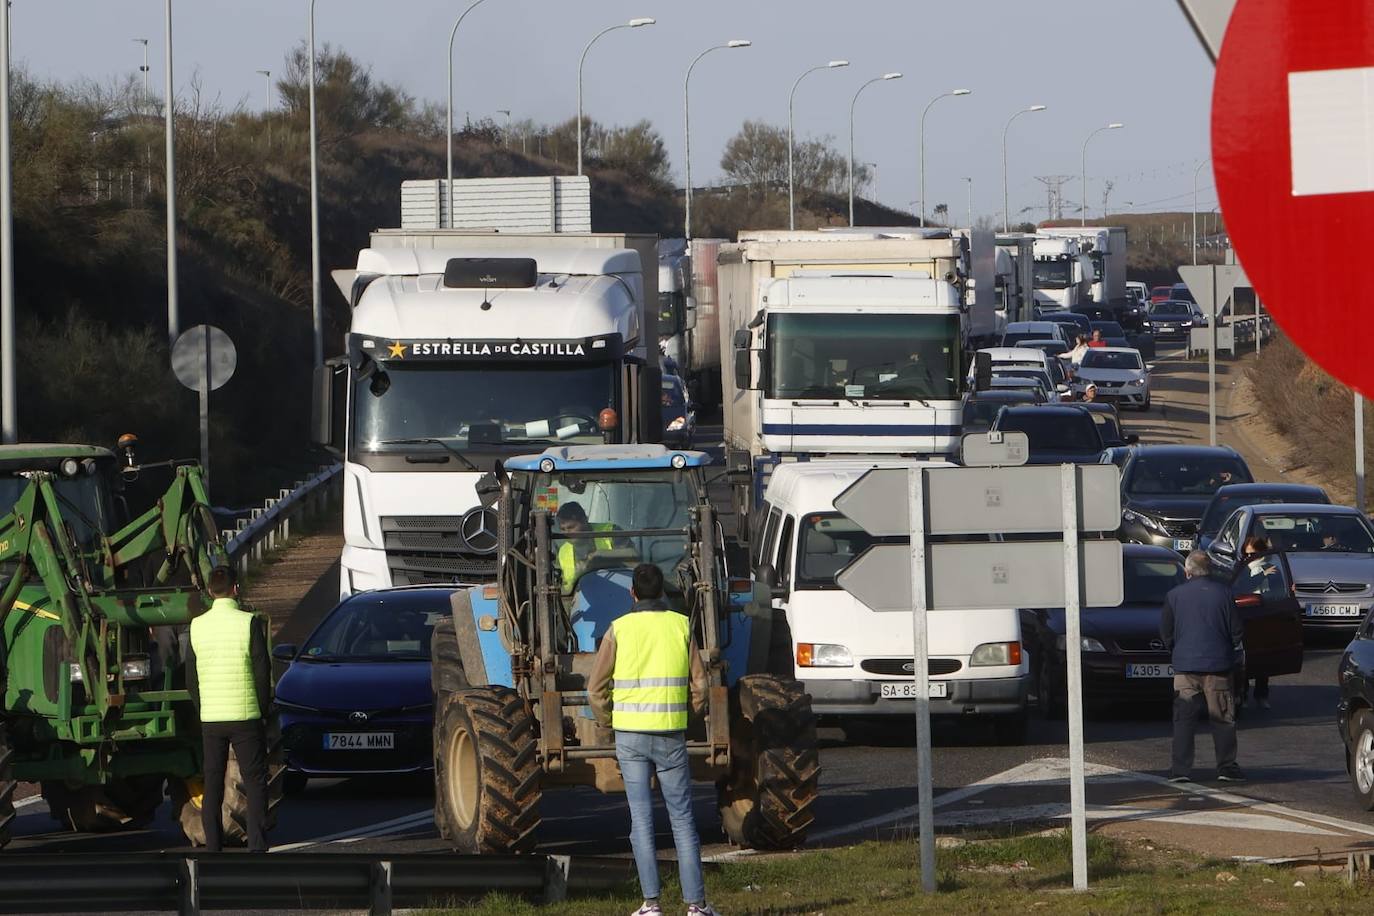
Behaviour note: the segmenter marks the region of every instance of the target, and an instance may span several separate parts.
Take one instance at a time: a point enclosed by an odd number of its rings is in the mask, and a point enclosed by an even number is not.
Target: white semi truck
[[[841,232],[747,232],[738,243],[722,245],[719,261],[722,349],[733,356],[723,378],[723,424],[727,463],[734,473],[738,536],[749,539],[748,518],[777,462],[840,455],[948,456],[957,452],[961,423],[961,398],[968,369],[967,245],[945,230],[849,230]]]
[[[721,239],[663,239],[658,242],[658,281],[660,349],[665,357],[672,361],[700,404],[714,406],[721,401],[721,359],[716,264]]]
[[[1092,282],[1089,301],[1109,305],[1125,305],[1126,295],[1127,231],[1124,227],[1056,227],[1039,229],[1037,234],[1041,237],[1071,239],[1078,243],[1081,253],[1087,256],[1092,264]]]
[[[1046,309],[1070,309],[1093,301],[1091,297],[1094,269],[1091,259],[1083,252],[1077,239],[1037,234],[1034,243],[1034,298],[1037,306]]]
[[[353,310],[344,356],[320,372],[316,388],[316,438],[343,453],[344,533],[340,593],[420,583],[479,583],[494,578],[497,528],[493,510],[482,505],[474,488],[479,477],[504,458],[560,445],[659,441],[661,436],[655,236],[583,233],[500,233],[438,229],[375,231],[353,270],[335,271],[335,279]]]

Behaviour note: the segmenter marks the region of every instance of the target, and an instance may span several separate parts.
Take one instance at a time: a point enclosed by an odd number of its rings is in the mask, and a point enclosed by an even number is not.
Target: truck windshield
[[[767,347],[771,361],[766,395],[771,398],[862,398],[868,400],[949,399],[958,398],[960,345],[959,318],[955,315],[896,315],[865,313],[838,314],[775,314],[769,317]]]
[[[1071,263],[1068,259],[1042,260],[1037,259],[1034,263],[1034,283],[1037,288],[1060,289],[1068,287],[1071,283]]]
[[[374,452],[408,452],[451,448],[512,446],[527,450],[531,445],[564,444],[600,444],[603,440],[596,421],[601,410],[615,406],[616,372],[611,364],[578,365],[432,364],[400,365],[389,363],[370,377],[356,380],[353,395],[353,449]]]

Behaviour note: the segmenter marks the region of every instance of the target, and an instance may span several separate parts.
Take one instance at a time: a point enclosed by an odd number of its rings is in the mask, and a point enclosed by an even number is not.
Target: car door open
[[[1232,574],[1231,585],[1237,609],[1245,623],[1246,676],[1276,676],[1301,672],[1303,659],[1302,609],[1293,592],[1291,575],[1286,559],[1281,553],[1271,551],[1247,562],[1238,563]]]

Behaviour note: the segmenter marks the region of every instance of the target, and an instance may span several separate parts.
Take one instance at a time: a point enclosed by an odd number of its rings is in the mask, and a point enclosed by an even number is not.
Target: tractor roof
[[[555,470],[609,470],[670,469],[674,467],[673,460],[680,456],[685,462],[682,467],[699,467],[709,465],[712,459],[705,452],[682,450],[670,450],[659,443],[630,445],[566,446],[550,447],[540,454],[519,456],[508,459],[504,464],[508,470],[537,471],[546,459],[551,460]]]
[[[23,443],[10,445],[0,445],[0,473],[40,470],[47,471],[58,471],[62,460],[69,458],[82,459],[88,458],[113,460],[115,456],[109,449],[90,445],[51,443]]]

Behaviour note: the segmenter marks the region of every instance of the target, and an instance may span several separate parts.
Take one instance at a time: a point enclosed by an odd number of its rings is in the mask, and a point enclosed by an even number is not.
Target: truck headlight
[[[129,656],[122,663],[122,675],[125,680],[147,680],[150,675],[150,659],[146,656]]]
[[[798,667],[852,667],[853,659],[850,650],[843,645],[827,644],[798,643],[796,649],[796,659]]]
[[[970,667],[988,666],[1020,666],[1022,655],[1020,642],[1001,642],[999,643],[986,643],[977,646],[971,654],[969,663]]]
[[[1107,650],[1100,640],[1090,637],[1082,637],[1080,638],[1082,652],[1097,653],[1105,653]],[[1063,652],[1066,648],[1066,636],[1060,634],[1056,641],[1057,648]]]

